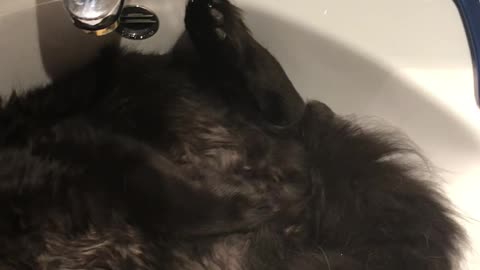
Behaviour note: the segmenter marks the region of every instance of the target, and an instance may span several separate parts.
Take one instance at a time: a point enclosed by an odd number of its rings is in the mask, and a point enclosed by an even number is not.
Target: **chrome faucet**
[[[107,34],[115,30],[118,25],[118,19],[122,10],[124,0],[64,0],[65,7],[72,19],[75,26],[87,32],[95,34],[99,36]]]

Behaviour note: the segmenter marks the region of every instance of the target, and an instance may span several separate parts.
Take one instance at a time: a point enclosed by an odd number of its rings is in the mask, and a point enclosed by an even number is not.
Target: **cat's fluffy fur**
[[[325,105],[319,102],[304,103],[274,58],[252,38],[243,23],[238,9],[225,0],[192,0],[188,3],[185,21],[193,46],[178,46],[167,56],[126,54],[111,48],[103,52],[95,62],[43,88],[9,98],[0,109],[0,269],[89,269],[252,270],[256,269],[353,270],[452,270],[464,235],[454,219],[448,203],[430,182],[424,179],[402,158],[416,153],[409,147],[388,134],[368,131],[336,115]]]

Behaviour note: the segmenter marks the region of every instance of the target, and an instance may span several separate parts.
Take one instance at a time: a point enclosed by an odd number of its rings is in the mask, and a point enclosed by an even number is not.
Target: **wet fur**
[[[417,163],[407,162],[416,152],[393,134],[371,131],[336,115],[325,105],[316,101],[304,103],[275,59],[251,37],[241,20],[240,11],[226,1],[189,0],[185,21],[193,46],[178,46],[167,56],[140,55],[111,48],[103,51],[93,63],[46,87],[33,90],[21,96],[11,96],[0,109],[0,269],[154,269],[217,270],[292,269],[447,270],[455,269],[463,237],[462,230],[454,220],[448,202],[428,179],[424,179]]]

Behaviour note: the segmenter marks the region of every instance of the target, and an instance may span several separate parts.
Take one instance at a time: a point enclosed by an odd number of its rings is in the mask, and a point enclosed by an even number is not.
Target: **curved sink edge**
[[[474,72],[474,79],[476,94],[475,96],[477,104],[480,108],[480,88],[479,84],[480,72],[480,2],[475,0],[454,0],[455,3],[458,9],[458,11],[462,19],[468,39],[469,43],[472,60],[472,65]]]
[[[324,32],[318,30],[313,24],[306,20],[300,20],[288,12],[281,12],[280,9],[272,10],[260,5],[256,5],[247,1],[248,2],[242,3],[242,10],[246,13],[254,11],[258,13],[260,12],[266,16],[269,16],[275,19],[280,20],[311,33],[319,36],[351,52],[364,60],[381,69],[397,79],[402,81],[411,89],[417,89],[416,93],[422,98],[429,101],[437,108],[441,108],[452,117],[462,124],[465,130],[474,137],[478,137],[480,142],[480,124],[476,127],[472,126],[471,119],[465,117],[451,106],[447,106],[444,101],[425,89],[423,85],[413,78],[413,76],[407,75],[409,73],[407,68],[399,70],[380,58],[376,57],[370,53],[356,46],[345,42],[334,35]],[[464,71],[470,74],[470,70]],[[480,23],[480,15],[479,17],[479,25]],[[479,66],[480,64],[480,57],[479,59]]]

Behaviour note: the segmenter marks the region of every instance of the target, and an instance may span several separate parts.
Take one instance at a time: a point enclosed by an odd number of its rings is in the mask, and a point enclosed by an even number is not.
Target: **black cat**
[[[0,269],[79,269],[262,270],[324,270],[452,270],[460,253],[463,231],[454,220],[448,203],[430,182],[424,179],[406,158],[416,154],[413,149],[389,134],[368,131],[334,114],[326,105],[316,101],[305,104],[275,59],[255,41],[242,21],[239,10],[226,0],[190,0],[187,6],[185,24],[193,46],[177,46],[167,57],[124,53],[114,48],[105,49],[95,62],[44,88],[33,90],[22,96],[12,96],[0,108]]]

